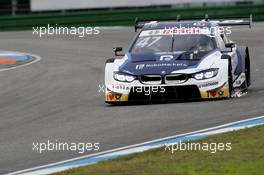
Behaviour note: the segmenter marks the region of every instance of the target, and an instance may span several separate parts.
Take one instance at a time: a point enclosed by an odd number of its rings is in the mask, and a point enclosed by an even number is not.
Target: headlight
[[[204,75],[203,73],[196,73],[194,76],[195,79],[199,80],[203,79]]]
[[[218,73],[218,69],[207,69],[209,70],[202,71],[194,74],[193,77],[198,80],[209,79],[215,77]]]
[[[114,79],[118,81],[125,82],[132,82],[137,78],[134,76],[118,72],[115,72],[114,75]]]

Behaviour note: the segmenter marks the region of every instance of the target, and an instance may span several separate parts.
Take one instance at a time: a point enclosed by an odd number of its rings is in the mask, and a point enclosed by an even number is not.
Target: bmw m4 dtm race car
[[[105,67],[105,103],[114,103],[136,101],[162,101],[173,100],[204,99],[227,98],[246,92],[251,83],[250,76],[250,59],[248,47],[235,44],[234,42],[227,38],[227,33],[232,31],[226,26],[243,25],[251,25],[252,20],[251,16],[247,18],[210,19],[206,18],[201,20],[189,20],[183,21],[179,20],[157,21],[143,21],[135,20],[135,30],[140,29],[124,56],[118,53],[122,51],[122,47],[113,48],[117,58],[107,59]]]

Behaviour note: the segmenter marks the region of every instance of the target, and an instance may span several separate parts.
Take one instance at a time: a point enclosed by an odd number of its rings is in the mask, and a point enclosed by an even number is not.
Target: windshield
[[[137,54],[144,53],[148,53],[167,52],[195,52],[193,51],[200,52],[208,52],[213,50],[214,48],[214,44],[211,37],[208,36],[203,34],[184,34],[179,35],[139,35],[139,36],[136,41],[131,50],[131,53]]]

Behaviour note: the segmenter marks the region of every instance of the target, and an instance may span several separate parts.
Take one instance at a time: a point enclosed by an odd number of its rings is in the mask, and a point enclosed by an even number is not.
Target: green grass
[[[206,151],[178,151],[173,154],[167,151],[164,151],[164,148],[156,149],[127,156],[123,156],[113,160],[101,162],[97,164],[79,168],[73,169],[60,173],[54,175],[198,175],[213,175],[217,174],[222,175],[261,175],[264,171],[264,126],[260,126],[249,129],[246,129],[214,136],[196,141],[194,142],[208,143],[221,142],[225,143],[232,142],[232,151],[219,151],[214,154]]]

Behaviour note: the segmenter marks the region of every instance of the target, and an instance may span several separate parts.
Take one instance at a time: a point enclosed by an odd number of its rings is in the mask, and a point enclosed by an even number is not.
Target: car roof
[[[146,23],[142,29],[143,30],[153,30],[157,29],[174,28],[192,28],[196,27],[203,28],[205,27],[209,29],[213,27],[218,27],[219,25],[217,23],[208,21],[179,21],[181,22],[175,21],[169,21],[163,22],[151,21],[153,22]]]

